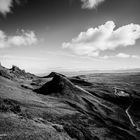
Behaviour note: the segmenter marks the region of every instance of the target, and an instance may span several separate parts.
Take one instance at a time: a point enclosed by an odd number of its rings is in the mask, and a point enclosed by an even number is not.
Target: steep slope
[[[46,98],[46,100],[48,101],[43,101],[46,97],[41,97],[37,95],[31,90],[21,87],[21,83],[17,81],[13,80],[11,80],[2,76],[0,76],[0,139],[9,140],[47,140],[45,139],[52,140],[72,140],[72,138],[64,131],[62,126],[49,121],[44,118],[49,115],[58,114],[61,110],[62,113],[63,111],[64,110],[56,106],[60,104],[62,107],[62,103],[60,103],[56,100],[52,100],[51,98]],[[58,131],[63,131],[61,132]]]
[[[12,66],[12,68],[10,69],[8,69],[0,65],[0,76],[2,76],[6,78],[15,80],[19,79],[30,80],[37,78],[38,77],[30,73],[27,73],[23,70],[22,70],[16,66]]]
[[[0,64],[0,76],[2,76],[6,78],[11,79],[12,77],[9,72],[8,69],[7,69]]]
[[[89,93],[82,92],[84,91],[80,89],[81,88],[75,85],[66,77],[62,75],[57,73],[53,73],[53,75],[50,75],[54,78],[53,79],[45,84],[40,88],[35,90],[36,92],[46,95],[52,95],[56,97],[66,98],[76,100],[76,98],[78,102],[78,95],[79,97],[85,95],[85,93],[88,97],[88,94],[91,94]],[[48,77],[50,77],[49,75]]]

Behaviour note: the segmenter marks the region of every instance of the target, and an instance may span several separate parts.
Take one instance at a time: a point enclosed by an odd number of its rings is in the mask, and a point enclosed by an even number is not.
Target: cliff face
[[[6,78],[11,79],[29,79],[29,80],[38,77],[32,74],[28,73],[27,73],[23,70],[22,70],[16,66],[12,66],[12,68],[10,69],[8,69],[2,66],[0,66],[0,75]]]

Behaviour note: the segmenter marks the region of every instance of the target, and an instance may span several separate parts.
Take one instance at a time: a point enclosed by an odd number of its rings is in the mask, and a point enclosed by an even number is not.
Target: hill
[[[10,79],[16,79],[14,80],[19,79],[24,79],[28,80],[26,79],[30,80],[38,77],[34,75],[35,74],[27,73],[23,70],[22,70],[16,66],[12,66],[12,68],[10,69],[4,68],[6,67],[1,66],[1,63],[0,65],[0,75],[3,77]]]
[[[12,69],[7,69],[1,66],[1,71],[6,73],[0,75],[0,139],[9,140],[9,139],[16,140],[55,140],[100,140],[104,139],[109,140],[123,140],[127,139],[132,140],[139,140],[140,136],[139,124],[140,120],[139,106],[140,104],[139,90],[136,84],[139,84],[140,75],[136,74],[130,75],[121,75],[119,76],[114,74],[102,75],[84,75],[72,77],[66,77],[65,75],[54,72],[44,77],[38,77],[27,73],[14,66]],[[6,75],[9,75],[13,78],[10,78]],[[131,85],[133,80],[133,86]],[[32,75],[33,78],[29,77]],[[131,78],[131,80],[127,80]]]

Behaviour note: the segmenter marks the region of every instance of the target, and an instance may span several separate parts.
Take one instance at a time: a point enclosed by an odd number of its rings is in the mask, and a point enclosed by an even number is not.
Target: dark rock
[[[66,76],[61,74],[60,74],[56,72],[52,72],[48,75],[41,78],[52,78],[56,75],[60,75],[64,77]]]

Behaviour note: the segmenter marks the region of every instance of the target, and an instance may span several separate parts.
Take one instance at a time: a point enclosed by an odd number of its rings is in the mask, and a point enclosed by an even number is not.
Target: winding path
[[[129,119],[132,126],[138,130],[136,131],[140,131],[140,130],[135,123],[129,112],[129,111],[131,108],[133,104],[133,99],[132,95],[129,94],[124,92],[125,91],[121,91],[121,89],[115,87],[114,90],[115,88],[115,93],[114,91],[115,96],[122,97],[129,97],[131,101],[130,100],[130,104],[125,110],[125,112]],[[118,93],[118,91],[119,91],[119,92]]]

